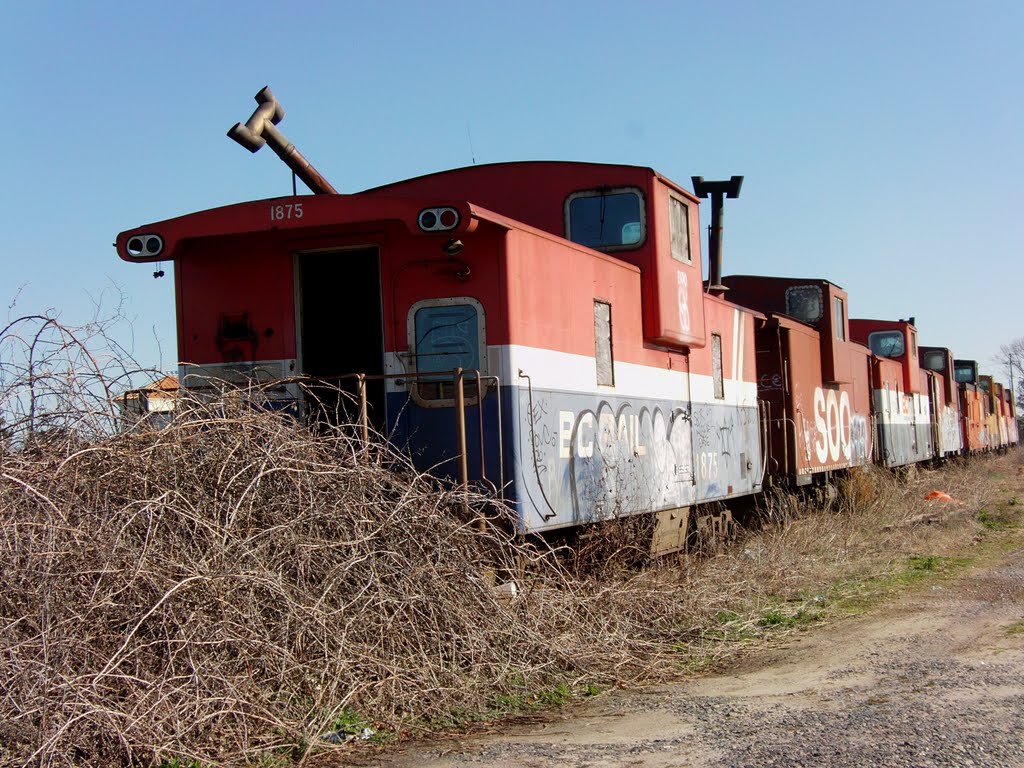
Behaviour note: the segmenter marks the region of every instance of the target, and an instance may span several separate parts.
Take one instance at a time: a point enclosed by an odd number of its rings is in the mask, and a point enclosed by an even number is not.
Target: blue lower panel
[[[451,407],[427,408],[417,405],[404,393],[390,393],[387,398],[388,424],[388,437],[393,444],[410,455],[417,468],[453,482],[458,480],[457,448],[455,410]],[[499,424],[498,396],[492,391],[484,400],[482,409],[474,405],[465,407],[466,439],[468,474],[473,483],[498,488],[511,477],[503,471],[501,459],[503,449],[507,451],[508,435],[501,443],[502,433]]]
[[[636,398],[627,398],[502,387],[500,428],[498,398],[493,392],[483,403],[483,439],[480,435],[480,408],[467,407],[467,451],[470,479],[478,480],[483,466],[487,480],[496,485],[505,480],[505,498],[516,506],[521,530],[534,531],[570,526],[616,516],[673,508],[749,494],[760,488],[761,460],[756,408]],[[450,408],[421,408],[402,394],[391,394],[388,399],[389,427],[393,443],[409,451],[418,468],[451,479],[457,478],[454,410]]]

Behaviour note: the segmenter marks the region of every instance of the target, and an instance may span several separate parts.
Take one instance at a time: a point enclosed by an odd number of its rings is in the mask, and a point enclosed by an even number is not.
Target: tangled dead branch
[[[51,313],[18,317],[0,330],[0,447],[6,449],[22,447],[34,441],[66,442],[71,436],[80,441],[97,439],[111,434],[117,429],[120,416],[116,394],[152,377],[154,371],[141,369],[111,331],[125,320],[119,309],[103,317],[98,307],[96,315],[88,324],[77,327],[68,326]]]
[[[21,361],[21,376],[4,378],[7,423],[20,429],[20,441],[0,454],[0,765],[229,765],[302,763],[329,734],[358,724],[395,734],[499,711],[503,702],[527,700],[547,691],[629,683],[678,675],[695,656],[717,659],[723,646],[708,643],[706,628],[721,611],[747,610],[746,625],[754,626],[763,600],[817,578],[822,563],[842,567],[878,547],[880,526],[918,513],[916,490],[885,489],[872,504],[817,516],[794,507],[777,513],[778,525],[752,536],[733,552],[641,569],[626,527],[614,546],[629,567],[600,569],[599,577],[567,570],[546,550],[513,537],[503,510],[482,497],[471,496],[467,518],[462,499],[382,445],[362,446],[341,429],[312,435],[288,418],[254,405],[253,397],[181,402],[167,429],[118,433],[104,397],[88,377],[53,366],[47,374]],[[44,409],[23,409],[25,384],[44,382],[60,420],[48,440],[29,440]],[[951,491],[963,500],[978,492],[965,471]],[[493,584],[510,579],[520,586],[514,599]],[[485,531],[476,524],[481,510],[489,515]]]
[[[487,500],[473,498],[471,519],[462,518],[462,495],[456,495],[383,448],[363,450],[342,433],[314,436],[279,416],[235,400],[189,404],[167,429],[143,434],[117,434],[100,441],[48,444],[6,454],[0,467],[0,561],[7,580],[0,601],[0,716],[4,748],[35,763],[96,765],[154,761],[173,755],[214,763],[241,761],[277,748],[302,749],[352,711],[389,730],[483,709],[496,692],[540,691],[576,676],[609,683],[642,675],[633,652],[653,643],[651,631],[636,632],[644,618],[620,591],[578,592],[555,564],[514,541],[494,509],[488,531],[477,531],[476,512]],[[512,603],[492,587],[493,577],[517,573],[531,567],[536,587]]]

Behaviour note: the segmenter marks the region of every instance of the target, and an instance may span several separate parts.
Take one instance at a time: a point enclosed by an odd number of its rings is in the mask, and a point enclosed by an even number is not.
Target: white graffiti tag
[[[688,278],[686,273],[682,271],[677,271],[677,288],[678,294],[677,298],[678,304],[680,331],[684,334],[689,334],[691,330],[690,315],[688,305]]]
[[[849,461],[851,455],[851,426],[852,414],[848,392],[843,391],[837,395],[836,390],[829,389],[827,394],[819,386],[814,392],[814,418],[817,435],[813,446],[818,463],[824,464],[829,461],[838,462],[842,458]]]

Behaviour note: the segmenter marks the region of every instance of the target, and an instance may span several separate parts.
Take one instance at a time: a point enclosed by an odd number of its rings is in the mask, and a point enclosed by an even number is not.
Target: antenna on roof
[[[475,165],[475,153],[473,148],[473,144],[470,127],[470,122],[467,120],[466,124],[469,146],[471,154],[471,160],[473,165]]]

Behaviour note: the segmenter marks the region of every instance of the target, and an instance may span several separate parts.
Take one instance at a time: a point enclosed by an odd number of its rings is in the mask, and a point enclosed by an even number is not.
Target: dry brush
[[[325,733],[355,722],[381,732],[406,733],[493,713],[509,702],[527,703],[544,692],[663,679],[683,673],[694,654],[709,655],[707,629],[725,609],[756,617],[763,601],[860,569],[882,568],[895,549],[922,538],[920,485],[863,483],[843,498],[872,496],[816,513],[780,496],[773,509],[777,524],[747,535],[734,551],[639,567],[631,532],[618,530],[623,558],[601,556],[602,568],[589,567],[513,535],[504,509],[481,496],[471,496],[467,516],[461,495],[414,469],[406,459],[380,444],[362,446],[341,429],[313,435],[289,418],[260,407],[256,396],[183,401],[167,429],[116,431],[111,421],[74,420],[75,412],[105,413],[103,398],[90,388],[84,405],[54,386],[65,411],[61,429],[40,441],[27,430],[0,455],[0,765],[266,765],[313,761]],[[969,471],[951,477],[966,509],[984,493]],[[26,403],[25,394],[10,390],[33,382],[8,376],[8,402]],[[493,585],[509,578],[519,582],[515,599]],[[490,521],[482,531],[476,522],[482,510]]]

